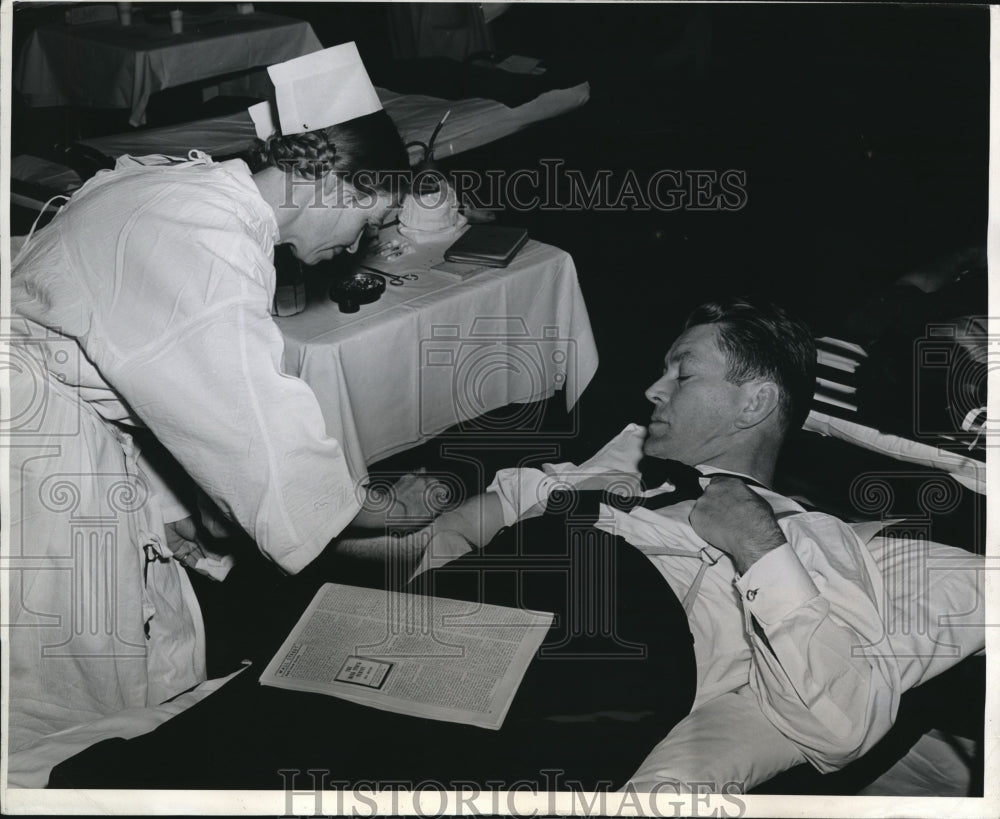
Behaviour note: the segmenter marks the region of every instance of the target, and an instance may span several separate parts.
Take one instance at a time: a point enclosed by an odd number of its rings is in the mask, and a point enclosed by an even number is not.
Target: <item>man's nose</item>
[[[645,392],[645,397],[651,402],[655,404],[665,401],[668,396],[668,378],[664,375],[650,386]]]

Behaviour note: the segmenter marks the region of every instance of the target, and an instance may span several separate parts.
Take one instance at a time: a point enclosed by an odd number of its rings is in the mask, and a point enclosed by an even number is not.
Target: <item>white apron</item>
[[[205,679],[204,627],[194,592],[183,568],[169,556],[157,504],[136,464],[136,452],[130,435],[103,421],[77,394],[46,371],[40,358],[54,346],[56,355],[71,353],[36,326],[11,344],[10,555],[10,678],[10,753],[15,754],[48,734],[127,708],[158,704]]]

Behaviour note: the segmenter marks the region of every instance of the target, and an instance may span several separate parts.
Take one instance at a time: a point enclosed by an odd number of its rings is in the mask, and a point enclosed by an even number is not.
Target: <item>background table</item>
[[[302,377],[316,393],[327,423],[327,433],[342,443],[355,478],[365,475],[370,463],[416,445],[452,426],[513,403],[539,401],[564,388],[567,408],[571,410],[598,367],[597,349],[572,258],[558,248],[530,241],[507,268],[486,270],[464,280],[427,268],[441,260],[450,241],[418,247],[416,251],[393,262],[371,261],[374,266],[397,273],[416,272],[420,279],[388,287],[378,302],[362,306],[357,314],[345,314],[322,294],[299,315],[275,319],[285,337],[284,365],[286,372]],[[478,429],[476,434],[501,442],[512,433],[503,426]],[[381,239],[399,238],[394,227],[382,232]]]
[[[26,44],[15,69],[14,86],[31,106],[67,105],[130,109],[130,124],[137,127],[145,122],[145,110],[152,92],[265,66],[316,51],[323,48],[308,22],[265,13],[242,15],[185,15],[183,33],[173,34],[168,21],[150,22],[137,12],[130,27],[123,27],[117,22],[97,22],[77,25],[61,24],[41,26],[33,32]]]

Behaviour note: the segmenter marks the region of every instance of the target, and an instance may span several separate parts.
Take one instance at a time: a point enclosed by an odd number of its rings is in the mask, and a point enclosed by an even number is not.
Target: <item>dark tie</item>
[[[667,481],[674,486],[674,491],[661,493],[652,497],[640,499],[638,504],[650,509],[659,509],[686,500],[696,499],[704,492],[699,481],[703,474],[696,468],[675,460],[655,458],[647,456],[640,461],[639,466],[644,486],[648,491],[659,487]]]

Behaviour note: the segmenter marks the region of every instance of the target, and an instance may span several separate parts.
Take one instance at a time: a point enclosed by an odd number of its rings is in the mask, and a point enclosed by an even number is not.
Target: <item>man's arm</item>
[[[631,423],[592,457],[579,466],[569,463],[545,465],[543,470],[531,468],[500,469],[486,492],[465,502],[457,508],[443,514],[419,533],[426,545],[426,551],[416,573],[444,563],[473,549],[485,546],[505,526],[543,514],[549,495],[554,487],[570,485],[580,489],[640,490],[636,466],[642,456],[642,442],[646,434],[646,428]]]
[[[499,496],[494,491],[487,491],[482,494],[469,499],[456,508],[444,513],[419,533],[424,543],[421,559],[415,568],[414,575],[442,565],[472,550],[481,548],[491,541],[504,526],[504,516]]]
[[[362,487],[363,497],[361,509],[351,522],[350,529],[369,529],[380,530],[390,526],[400,529],[417,529],[435,518],[448,503],[448,486],[438,479],[427,475],[425,469],[421,468],[402,477],[389,487]]]
[[[418,530],[404,533],[353,536],[346,532],[333,540],[328,547],[328,554],[355,559],[393,564],[395,568],[386,576],[407,577],[448,562],[472,550],[486,545],[505,525],[499,499],[495,493],[488,491],[467,500],[454,509],[441,514],[433,522]]]
[[[713,481],[690,515],[691,524],[702,538],[730,555],[740,575],[734,584],[744,612],[747,637],[753,649],[750,684],[766,717],[822,772],[835,770],[866,752],[893,724],[902,687],[896,660],[875,646],[884,646],[879,575],[869,554],[847,526],[827,515],[804,513],[789,518],[782,529],[765,501],[733,478]]]

